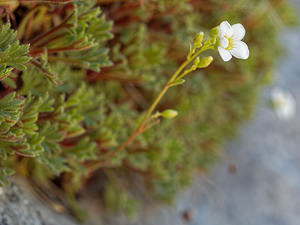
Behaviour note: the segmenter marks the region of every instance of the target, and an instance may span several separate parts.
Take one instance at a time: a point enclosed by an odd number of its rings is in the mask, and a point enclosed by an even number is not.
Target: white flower
[[[219,53],[221,57],[225,62],[229,61],[232,57],[233,56],[240,59],[247,59],[249,56],[249,50],[247,44],[242,41],[241,41],[245,35],[246,32],[242,24],[235,24],[231,26],[227,21],[224,21],[220,24],[219,29],[220,45],[218,48]]]
[[[281,119],[289,119],[295,116],[296,112],[296,105],[294,97],[288,92],[283,90],[279,88],[276,88],[272,90],[271,95],[271,100],[275,109],[277,116]]]

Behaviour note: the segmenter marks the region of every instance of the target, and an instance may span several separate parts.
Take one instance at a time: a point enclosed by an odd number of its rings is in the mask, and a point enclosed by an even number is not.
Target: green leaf
[[[0,29],[0,80],[2,80],[8,76],[10,72],[14,69],[25,70],[26,68],[25,64],[30,60],[30,57],[26,56],[29,51],[29,45],[21,45],[18,40],[15,40],[16,34],[11,28],[10,30],[10,24],[8,23],[6,24],[1,26]]]

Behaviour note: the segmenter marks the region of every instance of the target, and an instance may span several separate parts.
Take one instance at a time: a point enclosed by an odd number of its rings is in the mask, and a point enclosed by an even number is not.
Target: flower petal
[[[232,32],[233,30],[232,38],[237,41],[241,41],[244,37],[246,33],[246,31],[242,24],[239,23],[237,24],[232,25]]]
[[[295,101],[292,96],[285,96],[286,99],[285,100],[280,106],[276,108],[276,112],[279,118],[282,119],[289,119],[295,116],[296,112],[296,108]]]
[[[233,32],[232,29],[231,25],[226,21],[224,21],[220,24],[219,29],[219,35],[222,39],[225,35],[225,37],[229,38],[231,37]]]
[[[295,116],[296,112],[296,103],[295,99],[292,94],[287,91],[283,90],[279,88],[274,88],[271,93],[271,99],[275,109],[277,116],[281,119],[290,119]]]
[[[249,56],[249,50],[247,44],[242,41],[237,41],[233,42],[233,47],[230,51],[231,54],[235,57],[241,59],[247,59]]]
[[[228,39],[226,38],[220,38],[220,44],[222,48],[226,49],[228,47],[229,43]]]
[[[228,61],[232,58],[232,56],[229,51],[221,47],[218,47],[218,50],[220,55],[223,60],[223,61],[227,62]]]

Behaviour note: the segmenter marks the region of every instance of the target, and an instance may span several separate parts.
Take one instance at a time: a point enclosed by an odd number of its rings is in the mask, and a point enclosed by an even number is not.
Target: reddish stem
[[[88,49],[92,47],[88,45],[80,47],[76,47],[73,45],[71,45],[71,46],[59,48],[47,49],[47,53],[54,53],[68,51],[78,51]],[[29,54],[29,55],[33,57],[41,54],[45,52],[45,49],[38,49],[34,50],[31,50]]]
[[[59,25],[40,35],[34,39],[30,42],[31,46],[35,46],[36,44],[37,43],[45,38],[61,29],[70,27],[72,26],[71,24],[67,24],[67,21],[74,15],[72,14],[70,15]]]

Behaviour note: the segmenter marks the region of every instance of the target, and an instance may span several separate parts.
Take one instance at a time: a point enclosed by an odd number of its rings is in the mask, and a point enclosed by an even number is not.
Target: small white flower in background
[[[271,93],[271,101],[276,113],[280,120],[281,119],[289,119],[294,117],[296,113],[296,103],[294,98],[290,93],[279,88],[274,88]]]
[[[242,41],[241,41],[244,37],[246,33],[245,29],[242,24],[235,24],[231,26],[227,21],[224,21],[220,24],[219,29],[220,45],[218,48],[219,53],[221,57],[225,62],[229,61],[232,57],[233,56],[240,59],[247,59],[249,56],[249,50],[247,44]]]

